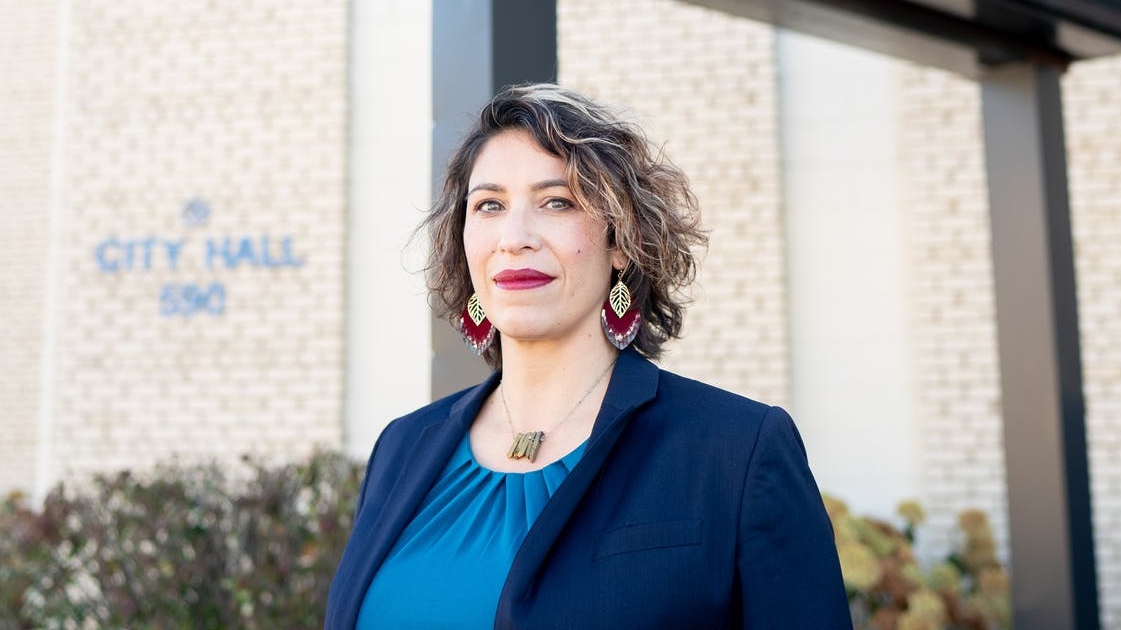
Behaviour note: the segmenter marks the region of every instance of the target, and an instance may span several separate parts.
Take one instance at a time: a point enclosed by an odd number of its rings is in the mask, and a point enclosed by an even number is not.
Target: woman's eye
[[[475,207],[476,212],[491,213],[500,211],[503,208],[499,202],[492,200],[485,200],[478,203]]]
[[[573,202],[563,198],[555,198],[547,201],[546,203],[546,207],[552,210],[564,210],[573,208],[574,206]]]

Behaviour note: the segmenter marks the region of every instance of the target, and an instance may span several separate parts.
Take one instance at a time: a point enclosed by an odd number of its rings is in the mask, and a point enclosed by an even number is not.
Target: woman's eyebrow
[[[480,183],[469,190],[466,196],[468,196],[479,190],[485,190],[495,192],[505,192],[505,188],[497,184],[489,183]]]
[[[534,191],[537,191],[549,188],[558,187],[569,187],[566,181],[562,179],[551,179],[539,182],[535,184],[530,188]]]
[[[556,187],[568,187],[567,181],[560,179],[550,179],[541,181],[536,183],[531,186],[531,190],[536,191]],[[468,197],[476,191],[483,190],[494,192],[506,192],[506,189],[500,185],[492,183],[480,183],[470,189],[467,194]]]

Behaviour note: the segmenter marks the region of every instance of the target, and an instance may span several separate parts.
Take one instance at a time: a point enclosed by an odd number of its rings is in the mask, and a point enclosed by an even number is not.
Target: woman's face
[[[566,182],[565,161],[544,151],[526,131],[509,130],[492,137],[484,146],[475,163],[468,182],[467,211],[463,231],[465,251],[473,284],[488,318],[505,339],[561,341],[599,332],[600,310],[609,288],[612,266],[622,268],[622,256],[607,247],[603,222],[591,219],[578,205]]]

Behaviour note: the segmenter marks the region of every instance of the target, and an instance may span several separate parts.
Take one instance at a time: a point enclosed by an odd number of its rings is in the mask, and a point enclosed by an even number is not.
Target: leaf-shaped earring
[[[601,324],[604,332],[609,342],[620,350],[624,349],[634,340],[641,326],[641,309],[633,305],[630,291],[622,279],[620,272],[618,280],[609,293],[608,297],[604,304],[601,315]]]
[[[477,294],[472,293],[459,319],[459,328],[465,343],[477,356],[483,354],[493,342],[495,335],[495,330],[485,315],[484,310],[478,299]]]

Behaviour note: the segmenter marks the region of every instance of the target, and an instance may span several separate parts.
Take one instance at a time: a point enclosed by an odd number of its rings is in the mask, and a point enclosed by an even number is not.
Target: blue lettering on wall
[[[166,317],[179,315],[189,317],[197,313],[203,313],[213,315],[220,315],[224,312],[226,293],[223,284],[215,282],[205,287],[192,283],[176,284],[166,284],[161,287],[159,303],[160,314]]]
[[[292,235],[275,236],[263,234],[258,236],[248,235],[206,237],[199,245],[188,246],[187,237],[165,238],[150,235],[132,238],[108,237],[94,246],[94,258],[100,272],[113,274],[150,271],[154,269],[178,272],[184,260],[192,255],[201,255],[201,261],[208,270],[246,267],[262,269],[300,268],[306,260],[296,255]],[[177,316],[190,317],[196,314],[221,315],[225,310],[226,290],[222,282],[211,282],[205,286],[191,281],[162,284],[159,294],[159,313],[166,317]],[[194,199],[182,210],[182,217],[189,228],[197,228],[206,224],[210,216],[210,207],[203,199]]]
[[[101,271],[111,273],[138,269],[146,271],[165,265],[170,270],[177,270],[180,252],[185,242],[183,239],[174,240],[151,237],[122,240],[111,236],[95,246],[95,258]]]
[[[169,267],[172,271],[176,271],[178,268],[178,263],[180,252],[185,242],[182,238],[177,241],[172,241],[168,240],[164,242],[166,250]]]
[[[150,237],[141,240],[137,243],[143,247],[143,261],[144,259],[143,267],[146,271],[151,269],[151,257],[152,247],[155,243],[155,239]]]
[[[99,244],[95,249],[95,257],[102,272],[114,272],[118,270],[119,266],[119,262],[116,253],[116,249],[119,248],[119,242],[114,238],[109,238]]]
[[[292,248],[292,236],[286,235],[280,239],[280,257],[275,257],[271,256],[270,237],[266,235],[261,237],[261,249],[263,253],[262,262],[264,266],[276,268],[279,267],[300,267],[304,264],[304,260],[296,257],[293,253]]]
[[[295,257],[292,251],[292,238],[289,234],[282,239],[282,249],[284,266],[298,267],[302,267],[304,263],[304,259]]]
[[[290,267],[299,268],[306,262],[293,253],[293,237],[285,234],[276,245],[268,234],[256,238],[248,236],[232,237],[212,237],[207,239],[205,245],[205,264],[208,269],[212,269],[217,265],[232,269],[243,265],[270,268]]]
[[[222,255],[228,262],[229,256],[229,238],[227,237],[222,240],[220,248],[216,239],[210,238],[206,239],[206,250],[205,261],[207,269],[213,269],[215,259],[218,255]]]
[[[228,264],[231,268],[236,267],[245,261],[252,266],[257,266],[257,264],[251,239],[247,237],[242,237],[239,242],[236,252]]]
[[[95,256],[103,272],[115,272],[119,270],[131,270],[133,266],[135,242],[131,240],[121,241],[114,237],[109,237],[95,248]]]

